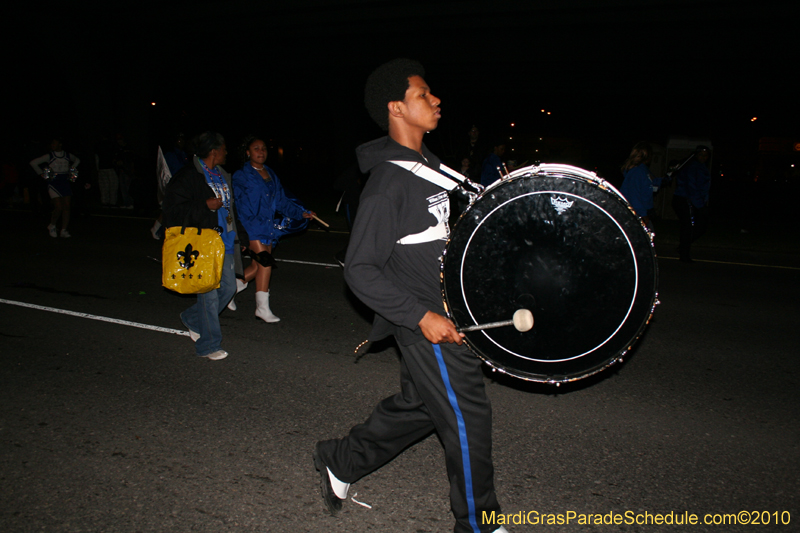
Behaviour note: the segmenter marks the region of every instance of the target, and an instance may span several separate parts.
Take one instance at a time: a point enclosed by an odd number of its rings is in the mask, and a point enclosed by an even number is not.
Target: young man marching
[[[424,70],[418,62],[400,58],[378,67],[368,79],[365,91],[365,103],[371,117],[389,134],[357,148],[360,169],[371,174],[362,195],[345,262],[345,278],[353,292],[376,312],[370,341],[394,335],[401,350],[401,391],[379,403],[367,421],[352,428],[347,438],[317,442],[313,460],[321,475],[322,494],[329,511],[336,516],[351,484],[384,465],[410,445],[436,431],[444,445],[452,509],[456,519],[455,533],[505,531],[495,525],[482,523],[482,516],[500,510],[494,490],[491,451],[491,407],[485,393],[481,362],[463,344],[463,336],[445,316],[440,286],[439,265],[448,235],[449,202],[446,190],[413,174],[393,161],[418,163],[439,171],[440,160],[421,142],[425,133],[436,128],[440,117],[440,100],[432,94],[423,78]]]

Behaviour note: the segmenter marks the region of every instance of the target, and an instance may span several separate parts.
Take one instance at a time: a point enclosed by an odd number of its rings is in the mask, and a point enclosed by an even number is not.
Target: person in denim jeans
[[[227,356],[227,352],[220,349],[222,338],[219,316],[236,292],[236,281],[233,254],[226,253],[219,288],[206,293],[197,295],[197,302],[180,315],[182,321],[189,331],[195,343],[197,355],[214,360],[221,359]]]
[[[221,348],[222,337],[219,316],[236,292],[236,273],[242,274],[241,254],[234,213],[234,199],[231,187],[231,177],[220,165],[225,163],[227,152],[223,136],[213,132],[204,132],[195,141],[196,153],[191,162],[176,173],[167,185],[163,205],[164,226],[168,227],[181,226],[205,228],[219,232],[225,245],[225,260],[219,288],[197,295],[197,302],[181,314],[181,320],[188,329],[198,356],[214,360],[224,359],[229,354]]]

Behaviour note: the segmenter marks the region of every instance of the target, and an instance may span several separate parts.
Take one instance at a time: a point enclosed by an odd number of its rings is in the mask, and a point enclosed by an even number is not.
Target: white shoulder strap
[[[399,166],[413,173],[419,177],[436,185],[448,191],[452,190],[459,184],[452,179],[418,162],[397,160],[390,160],[389,162]]]

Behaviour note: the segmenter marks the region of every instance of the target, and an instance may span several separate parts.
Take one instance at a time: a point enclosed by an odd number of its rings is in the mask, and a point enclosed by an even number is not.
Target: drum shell
[[[519,332],[510,327],[470,332],[464,337],[470,348],[493,368],[530,381],[563,382],[585,378],[619,361],[643,332],[657,302],[657,266],[651,235],[621,195],[610,184],[583,170],[563,165],[544,165],[522,169],[484,191],[461,216],[451,234],[442,260],[442,289],[448,315],[458,327],[509,319],[518,308],[531,309],[535,323],[530,332]]]

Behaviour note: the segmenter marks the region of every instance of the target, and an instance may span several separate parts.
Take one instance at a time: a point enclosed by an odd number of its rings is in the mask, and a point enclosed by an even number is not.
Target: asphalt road
[[[419,443],[385,467],[352,486],[350,495],[371,509],[349,500],[339,518],[329,517],[320,498],[311,455],[316,440],[337,437],[368,416],[376,402],[398,390],[398,351],[388,343],[356,356],[353,350],[369,332],[369,315],[348,296],[339,267],[281,262],[273,277],[271,307],[283,321],[270,325],[254,319],[254,286],[237,296],[238,311],[221,315],[226,360],[215,362],[195,357],[189,337],[0,302],[0,530],[4,532],[330,532],[433,532],[453,529],[442,449],[435,435]],[[546,513],[570,517],[570,525],[509,525],[509,531],[644,531],[800,531],[799,465],[800,291],[796,258],[783,259],[779,269],[769,257],[732,258],[723,251],[698,251],[695,255],[711,261],[688,265],[664,256],[660,260],[660,307],[631,358],[597,378],[558,388],[486,374],[494,412],[494,455],[497,490],[504,512],[531,520]],[[148,219],[96,217],[75,222],[72,239],[51,239],[41,223],[25,213],[5,211],[2,243],[0,299],[182,330],[178,314],[193,301],[160,288],[159,244],[150,238]],[[313,231],[282,241],[275,258],[336,265],[331,257],[346,242],[346,234]],[[645,516],[671,513],[673,518],[696,514],[701,524],[677,526],[634,523]],[[740,513],[768,525],[702,525],[705,516]],[[619,514],[622,525],[579,525],[580,514],[608,518]]]

